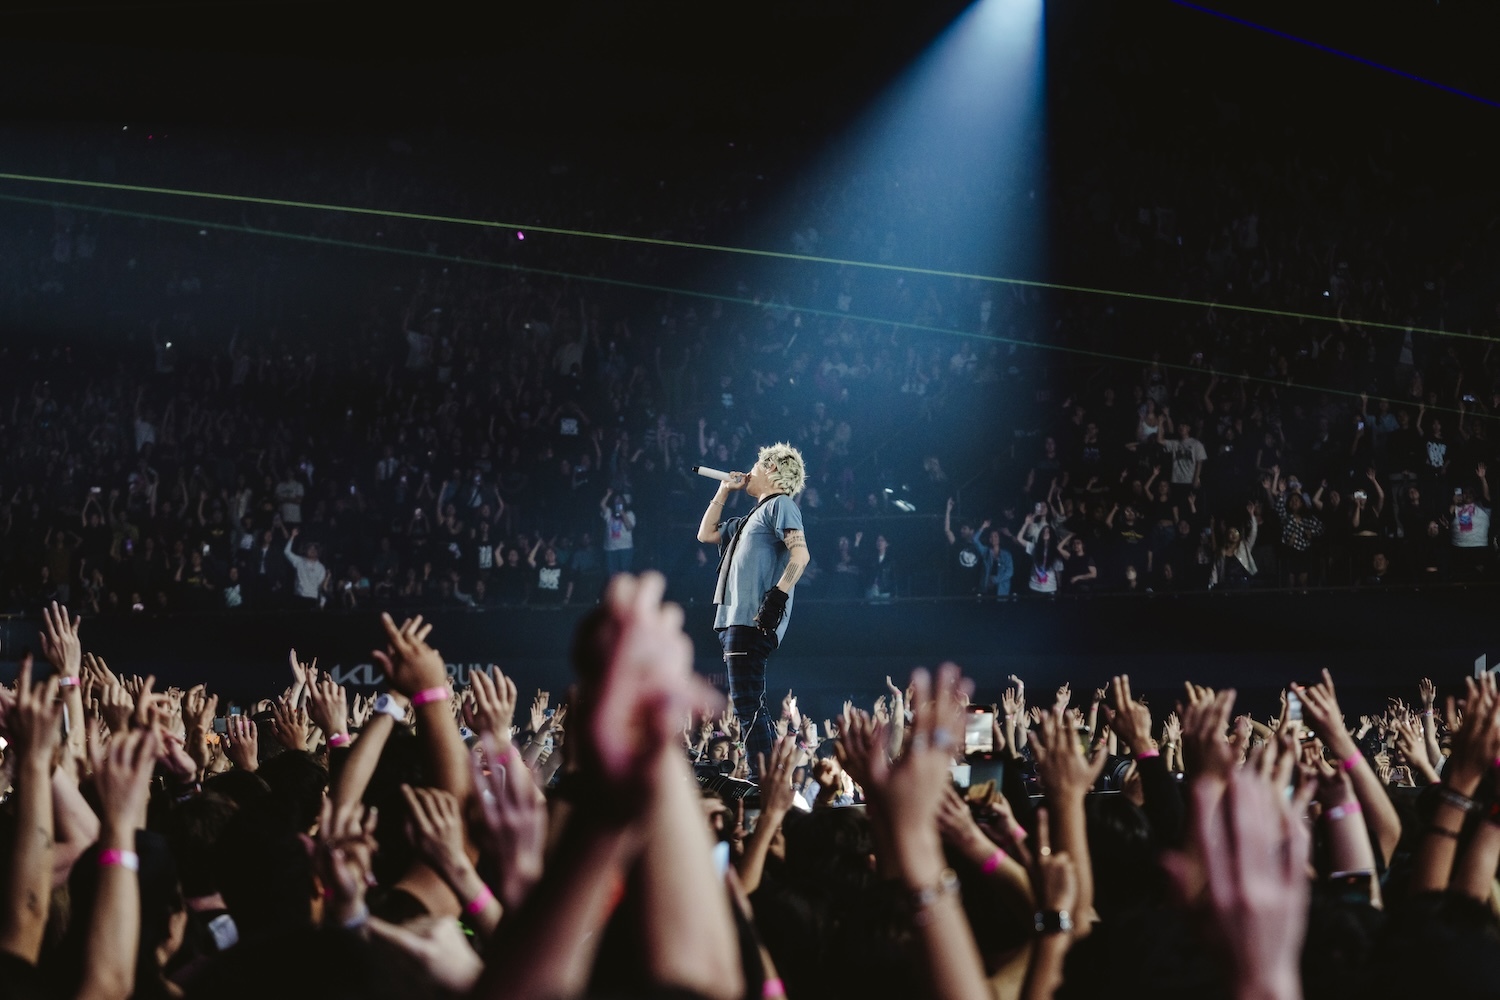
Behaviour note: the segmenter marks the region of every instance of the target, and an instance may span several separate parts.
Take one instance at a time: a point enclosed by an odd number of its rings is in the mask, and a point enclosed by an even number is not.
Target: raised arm
[[[432,626],[423,624],[421,616],[405,621],[399,628],[389,614],[381,615],[388,643],[385,652],[377,650],[371,654],[383,670],[391,687],[409,698],[416,711],[419,737],[431,768],[431,784],[454,794],[465,803],[473,790],[473,780],[468,763],[467,751],[453,719],[447,669],[441,654],[425,642]]]
[[[14,766],[15,834],[8,865],[8,892],[0,907],[0,948],[35,967],[41,952],[50,902],[54,841],[54,829],[51,796],[51,762],[59,737],[61,707],[56,698],[58,688],[56,678],[34,687],[31,682],[32,660],[29,655],[22,660],[11,724],[11,754],[18,758]]]
[[[951,522],[951,516],[955,501],[951,496],[947,501],[944,518],[943,528],[948,544],[953,545],[956,541],[956,537],[952,531]]]
[[[1305,712],[1315,731],[1338,759],[1340,767],[1350,775],[1354,790],[1371,831],[1375,835],[1384,860],[1387,864],[1402,832],[1400,818],[1382,783],[1344,726],[1331,675],[1325,668],[1322,682],[1311,687],[1291,686],[1303,701]]]
[[[726,482],[721,482],[713,498],[709,503],[701,519],[696,538],[700,543],[717,544],[721,541],[721,533],[718,526],[725,516],[725,505],[731,493],[745,488],[746,478],[742,473],[731,473],[731,479]]]

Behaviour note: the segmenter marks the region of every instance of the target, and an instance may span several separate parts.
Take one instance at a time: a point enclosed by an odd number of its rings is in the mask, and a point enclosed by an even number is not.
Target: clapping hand
[[[487,734],[482,737],[490,767],[485,771],[474,762],[474,777],[490,849],[501,876],[496,893],[506,913],[515,912],[541,878],[547,826],[546,801],[517,752]]]

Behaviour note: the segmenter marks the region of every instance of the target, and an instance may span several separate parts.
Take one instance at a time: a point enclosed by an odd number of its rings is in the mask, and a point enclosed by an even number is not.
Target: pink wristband
[[[464,906],[464,913],[470,916],[478,916],[495,898],[489,886],[485,885],[479,893]]]
[[[140,867],[139,855],[134,851],[111,849],[100,851],[97,863],[99,867],[119,867],[134,872],[138,872]]]
[[[982,872],[987,875],[995,873],[1000,868],[1007,856],[1006,852],[1001,848],[997,847],[993,854],[982,864]]]
[[[416,706],[421,706],[432,702],[449,700],[452,696],[447,686],[437,686],[417,692],[411,699],[411,705]]]
[[[81,682],[79,677],[75,676],[63,676],[59,678],[58,685],[60,689],[80,686]]]
[[[1160,750],[1156,748],[1150,748],[1135,754],[1136,761],[1160,757]]]
[[[347,733],[336,733],[328,738],[327,742],[330,748],[334,748],[342,746],[350,742],[351,738]]]
[[[1353,800],[1328,809],[1323,816],[1330,821],[1337,821],[1362,812],[1362,808],[1358,800]]]
[[[1027,830],[1018,823],[1011,828],[1010,833],[1013,839],[1019,844],[1024,844],[1027,838]]]
[[[1346,772],[1351,772],[1365,759],[1359,752],[1341,761],[1339,767]]]
[[[761,995],[764,1000],[774,1000],[774,998],[784,998],[786,995],[784,985],[780,978],[772,978],[764,982]]]

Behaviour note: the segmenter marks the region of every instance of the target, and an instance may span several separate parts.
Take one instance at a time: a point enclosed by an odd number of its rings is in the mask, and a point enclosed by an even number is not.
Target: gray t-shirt
[[[722,558],[714,599],[717,606],[715,629],[723,629],[734,625],[752,626],[766,591],[777,584],[789,561],[789,553],[783,540],[787,531],[804,529],[801,512],[789,496],[779,494],[761,504],[749,515],[727,519],[719,524],[721,558],[734,546],[733,558]],[[788,595],[787,612],[777,630],[778,643],[784,638],[794,597]],[[735,535],[742,532],[744,536],[734,545]]]

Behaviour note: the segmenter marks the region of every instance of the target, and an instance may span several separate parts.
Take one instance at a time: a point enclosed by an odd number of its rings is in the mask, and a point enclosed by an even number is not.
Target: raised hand
[[[271,722],[272,732],[277,741],[291,751],[306,751],[310,729],[310,719],[306,710],[296,706],[290,698],[284,696],[275,703]]]
[[[373,699],[367,699],[362,693],[356,693],[353,700],[350,713],[353,727],[357,730],[364,728],[368,721],[373,710]]]
[[[839,718],[836,754],[841,765],[865,791],[868,797],[873,790],[883,786],[889,775],[889,760],[886,753],[886,730],[888,724],[879,722],[861,710],[852,710],[847,716]]]
[[[114,735],[106,749],[96,754],[93,764],[95,790],[100,804],[100,818],[106,829],[128,835],[133,844],[133,831],[145,828],[151,776],[161,750],[161,739],[157,732],[147,730]]]
[[[1311,722],[1312,727],[1336,755],[1343,759],[1358,753],[1358,749],[1344,725],[1330,672],[1325,668],[1322,672],[1323,681],[1308,688],[1293,684],[1292,689],[1302,699],[1304,706],[1304,717]]]
[[[90,653],[82,653],[82,665],[84,672],[92,674],[98,684],[119,685],[120,681],[107,666],[106,662],[102,658]]]
[[[134,700],[133,714],[130,722],[134,728],[143,729],[151,725],[156,696],[153,691],[156,680],[153,674],[138,683],[132,693]],[[131,680],[140,680],[135,677]]]
[[[1436,689],[1434,684],[1431,679],[1423,677],[1419,683],[1419,693],[1422,706],[1425,710],[1429,710],[1433,708],[1436,697]]]
[[[949,768],[961,747],[964,729],[959,693],[963,681],[958,666],[949,663],[939,667],[935,689],[928,671],[920,669],[913,672],[913,729],[901,759],[886,766],[884,778],[865,787],[871,804],[876,804],[893,831],[918,839],[935,834],[937,814],[944,790],[950,787]]]
[[[474,699],[473,710],[476,730],[481,733],[492,733],[501,747],[508,746],[511,738],[511,731],[518,694],[515,682],[493,667],[494,677],[483,671],[471,671],[470,684]]]
[[[1071,698],[1071,688],[1069,683],[1066,683],[1056,690],[1055,703],[1056,707],[1061,710],[1066,710],[1070,704]]]
[[[408,836],[422,857],[449,882],[473,868],[465,851],[464,820],[458,799],[443,789],[403,785],[401,790],[410,814],[407,826]]]
[[[1486,672],[1477,680],[1465,678],[1468,694],[1465,723],[1455,736],[1452,753],[1445,768],[1444,781],[1462,794],[1470,796],[1500,755],[1500,699],[1496,693],[1494,675]]]
[[[1306,871],[1310,833],[1300,817],[1312,790],[1308,782],[1290,802],[1284,795],[1286,769],[1279,756],[1268,767],[1264,760],[1277,752],[1275,743],[1257,748],[1246,767],[1229,773],[1223,792],[1195,785],[1191,853],[1202,862],[1201,882],[1197,866],[1186,854],[1169,854],[1163,861],[1183,896],[1196,896],[1199,887],[1206,884],[1210,918],[1217,927],[1219,939],[1228,947],[1232,981],[1237,984],[1237,995],[1288,998],[1301,996],[1299,962],[1306,926],[1310,889]]]
[[[666,581],[656,572],[636,578],[623,573],[610,580],[602,603],[608,623],[599,630],[597,654],[604,660],[599,683],[579,706],[580,719],[575,742],[580,768],[590,779],[606,784],[619,807],[634,799],[634,807],[644,806],[663,780],[673,780],[684,763],[672,750],[672,732],[687,712],[717,713],[724,698],[696,677],[692,669],[692,644],[682,630],[682,608],[662,601]]]
[[[1182,725],[1176,712],[1170,712],[1163,723],[1162,736],[1162,743],[1167,744],[1180,744],[1183,730]]]
[[[122,684],[109,684],[100,689],[99,696],[100,711],[104,722],[111,734],[123,734],[128,728],[134,712],[134,703],[127,689]]]
[[[1131,751],[1136,754],[1156,749],[1157,743],[1151,738],[1152,726],[1150,712],[1145,704],[1133,699],[1128,674],[1113,677],[1110,684],[1110,695],[1113,712],[1110,724],[1118,736],[1129,745]]]
[[[1234,751],[1225,736],[1236,695],[1232,688],[1215,694],[1211,699],[1194,701],[1183,709],[1182,730],[1184,760],[1190,779],[1221,782],[1226,780],[1234,762]]]
[[[1033,856],[1032,871],[1032,884],[1037,896],[1038,910],[1044,912],[1077,913],[1080,890],[1080,882],[1077,864],[1065,849],[1053,849],[1047,808],[1037,810],[1036,828],[1037,849]]]
[[[372,864],[377,845],[374,835],[378,820],[377,810],[372,807],[367,811],[358,802],[336,808],[331,799],[324,799],[320,815],[318,840],[314,857],[314,869],[323,888],[325,897],[324,923],[333,926],[356,925],[368,916],[364,894],[372,881]]]
[[[308,696],[307,713],[311,720],[331,741],[334,736],[348,736],[348,722],[347,693],[343,687],[335,683],[330,675],[325,673],[310,681],[307,690]]]
[[[15,694],[7,725],[10,740],[23,763],[36,766],[43,770],[49,781],[54,751],[61,740],[61,720],[63,704],[58,698],[58,679],[55,675],[44,682],[33,685],[31,680],[33,660],[28,654],[22,660]]]
[[[1437,783],[1438,776],[1427,757],[1425,739],[1416,724],[1405,718],[1397,718],[1392,725],[1396,735],[1396,745],[1413,769],[1414,773],[1422,776],[1425,783]]]
[[[1098,779],[1108,756],[1106,747],[1097,747],[1090,757],[1082,752],[1076,732],[1062,711],[1042,713],[1040,729],[1033,745],[1037,774],[1049,799],[1081,800]]]
[[[60,677],[78,677],[82,669],[82,651],[79,636],[80,619],[76,617],[70,619],[67,608],[54,601],[42,611],[43,624],[39,636],[43,654],[53,666]]]
[[[781,704],[782,718],[789,722],[789,728],[794,731],[800,728],[800,714],[797,707],[797,700],[790,688]]]
[[[382,669],[391,688],[410,698],[424,691],[434,690],[449,685],[446,665],[439,652],[428,645],[426,640],[432,629],[431,624],[424,624],[421,616],[406,620],[398,627],[388,613],[382,613],[381,621],[386,633],[388,643],[386,651],[373,651],[372,655]]]
[[[304,662],[299,659],[295,649],[289,649],[289,666],[294,679],[293,694],[299,695],[306,690],[311,682],[316,670],[317,660],[315,656],[310,662]]]
[[[243,715],[230,715],[227,720],[224,738],[225,754],[234,766],[244,771],[253,772],[258,769],[258,727],[252,719]]]
[[[543,731],[547,720],[546,710],[550,699],[550,693],[539,689],[532,700],[529,711],[530,732],[538,733]]]
[[[792,808],[795,792],[791,783],[793,766],[798,753],[796,742],[793,738],[784,738],[773,744],[769,761],[764,753],[756,753],[759,771],[763,821],[779,823]]]
[[[477,788],[490,851],[495,858],[500,877],[497,895],[506,912],[514,912],[530,893],[542,874],[547,825],[546,801],[518,753],[511,747],[503,747],[486,734],[483,740],[490,766],[487,772],[474,763],[474,778]]]

